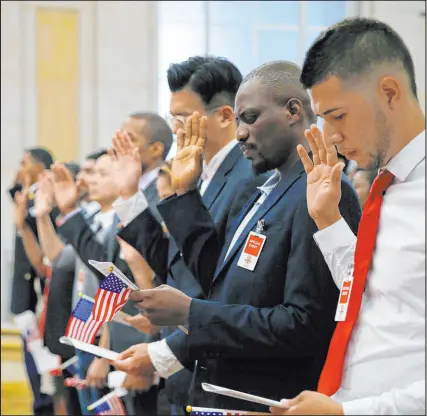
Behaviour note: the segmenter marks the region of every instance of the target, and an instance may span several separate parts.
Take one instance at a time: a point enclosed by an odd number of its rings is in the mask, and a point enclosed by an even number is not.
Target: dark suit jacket
[[[196,191],[163,201],[158,207],[171,234],[175,237],[184,259],[203,286],[210,286],[209,301],[193,299],[191,304],[188,336],[178,335],[168,338],[168,344],[179,359],[188,354],[207,368],[207,382],[277,400],[286,397],[293,397],[305,389],[315,390],[335,325],[334,318],[338,292],[324,259],[313,238],[317,228],[307,212],[306,189],[306,177],[302,164],[298,161],[282,178],[249,222],[225,261],[224,257],[237,228],[260,195],[256,192],[233,223],[223,245],[210,215]],[[264,233],[266,240],[254,272],[236,266],[250,230],[255,230],[257,223],[262,218],[265,222]],[[348,180],[343,176],[340,211],[355,233],[361,214],[357,195]],[[265,411],[265,407],[212,394],[204,397],[204,406]]]
[[[158,223],[150,210],[146,210],[118,233],[121,237],[141,252],[155,271],[161,282],[177,288],[193,298],[204,298],[203,290],[182,259],[181,254],[173,238],[167,239]],[[246,187],[245,196],[241,201],[247,199],[254,191],[256,187],[265,181],[265,176],[255,180],[250,162],[245,159],[237,144],[230,152],[221,164],[208,186],[202,198],[203,203],[209,211],[220,235],[224,235],[228,216],[232,215],[230,211],[238,190]],[[191,372],[187,369],[193,370],[194,364],[189,360],[184,362],[188,368],[183,370],[169,378],[165,383],[168,398],[172,403],[184,406],[188,404],[188,388],[191,378]],[[175,332],[176,327],[162,330],[162,336],[166,337]],[[235,207],[235,211],[239,211],[242,205],[239,208]]]
[[[38,300],[37,294],[34,288],[35,279],[39,278],[36,272],[32,266],[25,252],[24,246],[21,238],[16,233],[15,240],[14,263],[12,285],[12,289],[11,310],[12,314],[19,314],[29,310],[35,312],[36,305]],[[38,236],[36,223],[36,219],[32,216],[29,213],[25,219],[26,224],[30,227],[36,237]],[[21,186],[15,186],[9,189],[9,193],[13,200],[16,192],[20,190]],[[30,211],[34,206],[34,198],[30,198],[28,202],[28,207]],[[50,217],[53,218],[58,214],[58,209],[53,209]],[[44,279],[40,279],[41,288],[44,289]]]

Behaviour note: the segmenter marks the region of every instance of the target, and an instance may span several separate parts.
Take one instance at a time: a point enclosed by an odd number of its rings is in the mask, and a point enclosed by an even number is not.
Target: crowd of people
[[[302,69],[288,61],[267,62],[243,77],[238,68],[226,58],[194,56],[183,62],[171,64],[167,72],[173,126],[157,114],[139,111],[125,116],[107,149],[99,149],[87,155],[81,164],[55,160],[49,149],[37,148],[25,150],[10,194],[15,204],[16,233],[11,312],[16,316],[30,310],[36,313],[45,346],[63,362],[77,356],[77,376],[82,384],[64,387],[64,380],[75,375],[66,367],[57,375],[39,373],[23,336],[25,363],[33,394],[34,415],[53,415],[63,399],[69,415],[97,414],[87,407],[108,393],[108,374],[116,369],[126,374],[122,385],[129,393],[122,398],[127,415],[185,415],[189,405],[213,409],[236,409],[267,414],[425,414],[425,118],[417,98],[413,61],[404,42],[388,25],[375,20],[358,18],[342,21],[323,32],[308,49]],[[103,323],[93,344],[120,353],[113,362],[60,342],[72,312],[82,297],[94,298],[104,277],[89,261],[113,262],[140,290],[134,290],[124,308],[124,320]],[[282,402],[283,409],[205,392],[201,383],[208,383]],[[177,153],[167,161],[175,133]],[[51,390],[44,388],[47,379],[55,385]],[[322,131],[315,125],[319,116],[323,121]]]

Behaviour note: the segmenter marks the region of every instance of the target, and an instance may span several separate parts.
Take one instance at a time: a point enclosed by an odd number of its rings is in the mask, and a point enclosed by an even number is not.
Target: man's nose
[[[341,142],[342,142],[343,138],[342,134],[338,131],[329,123],[325,121],[324,121],[322,130],[324,140],[326,145],[335,145]]]
[[[236,133],[236,137],[239,142],[245,142],[248,138],[249,137],[248,130],[245,128],[241,126],[239,126]]]

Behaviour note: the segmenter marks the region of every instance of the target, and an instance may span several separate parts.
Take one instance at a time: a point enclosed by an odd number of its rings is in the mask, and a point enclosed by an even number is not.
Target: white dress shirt
[[[343,404],[344,415],[401,414],[425,414],[425,206],[425,130],[403,148],[385,167],[395,176],[383,199],[375,249],[362,300],[361,308],[347,350],[340,390],[331,398]],[[340,289],[341,283],[354,259],[356,238],[345,221],[343,218],[331,226],[316,233],[314,237],[325,258],[336,284]]]
[[[238,143],[236,139],[233,139],[213,156],[213,157],[208,164],[203,160],[203,165],[201,177],[202,183],[200,187],[200,194],[203,196],[208,186],[222,163],[231,151]]]
[[[138,188],[143,191],[147,189],[150,184],[155,180],[157,179],[159,170],[160,170],[160,166],[156,168],[151,170],[143,174],[140,178],[138,184]]]

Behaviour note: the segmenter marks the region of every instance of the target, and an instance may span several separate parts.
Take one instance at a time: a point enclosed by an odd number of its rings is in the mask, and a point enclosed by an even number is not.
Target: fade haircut
[[[242,75],[236,66],[226,58],[210,56],[194,56],[181,63],[175,63],[170,65],[167,71],[167,76],[169,87],[171,92],[176,92],[188,87],[192,91],[200,96],[206,110],[210,110],[227,104],[233,108],[236,94],[242,80]]]
[[[102,156],[107,155],[108,153],[107,149],[99,149],[97,150],[92,152],[87,155],[86,158],[88,160],[93,160],[95,161]]]
[[[149,112],[135,112],[129,115],[129,117],[134,119],[147,121],[146,122],[142,130],[142,133],[149,143],[153,143],[158,142],[162,143],[164,148],[162,158],[165,160],[171,148],[173,141],[173,136],[172,131],[165,120],[157,114]]]
[[[262,86],[268,88],[273,95],[274,99],[279,106],[285,106],[291,98],[296,98],[301,101],[305,115],[310,124],[316,123],[317,119],[312,110],[310,98],[300,81],[301,69],[294,63],[286,61],[273,61],[264,64],[250,72],[243,81],[242,85],[257,78],[261,82]]]
[[[325,80],[329,77],[334,75],[343,80],[347,80],[352,77],[366,75],[376,67],[383,64],[389,67],[400,67],[404,69],[408,77],[413,95],[417,99],[417,86],[416,86],[414,65],[409,51],[402,39],[391,27],[384,23],[373,19],[363,18],[354,18],[344,20],[332,26],[318,36],[306,54],[302,70],[301,81],[305,88],[310,89],[316,84]]]

